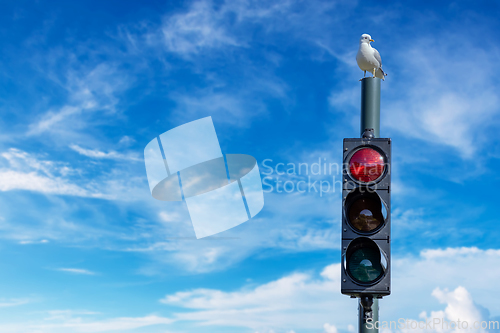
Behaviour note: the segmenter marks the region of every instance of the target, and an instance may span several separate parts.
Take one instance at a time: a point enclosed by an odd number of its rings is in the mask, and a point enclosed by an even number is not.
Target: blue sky
[[[500,53],[498,40],[500,5],[495,1],[458,2],[404,1],[199,1],[178,2],[90,1],[81,2],[47,1],[2,2],[0,13],[0,309],[0,332],[140,332],[345,333],[357,330],[357,302],[340,293],[340,188],[333,186],[327,193],[266,190],[264,209],[253,219],[222,234],[219,239],[196,240],[185,204],[160,202],[150,196],[142,153],[147,143],[163,131],[211,115],[223,153],[247,153],[258,160],[262,177],[271,177],[271,183],[312,179],[334,185],[339,173],[277,175],[274,168],[279,163],[341,163],[342,138],[359,136],[360,72],[355,60],[360,34],[369,33],[381,54],[388,77],[382,84],[381,136],[393,138],[392,247],[392,295],[380,301],[380,320],[500,320],[500,306],[496,292],[500,266],[498,199],[500,148],[498,130],[500,123],[498,64]]]

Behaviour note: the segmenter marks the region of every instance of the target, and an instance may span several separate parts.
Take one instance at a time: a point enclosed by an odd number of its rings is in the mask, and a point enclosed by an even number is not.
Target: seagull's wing
[[[378,51],[374,48],[372,48],[374,53],[375,54],[373,54],[375,58],[379,63],[379,67],[382,67],[382,62],[381,57]]]

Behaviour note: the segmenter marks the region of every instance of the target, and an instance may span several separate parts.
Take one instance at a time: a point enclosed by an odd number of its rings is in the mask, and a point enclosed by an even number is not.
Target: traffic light
[[[359,297],[369,295],[380,298],[390,294],[390,232],[391,148],[391,139],[385,138],[362,137],[364,138],[344,138],[343,162],[342,219],[342,252],[341,292],[352,297]]]

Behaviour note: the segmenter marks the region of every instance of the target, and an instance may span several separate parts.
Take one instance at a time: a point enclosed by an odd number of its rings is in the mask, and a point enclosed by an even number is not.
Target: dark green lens
[[[368,283],[376,280],[383,274],[383,270],[380,259],[380,252],[371,247],[361,247],[353,252],[350,256],[347,263],[347,267],[351,276],[360,282]]]

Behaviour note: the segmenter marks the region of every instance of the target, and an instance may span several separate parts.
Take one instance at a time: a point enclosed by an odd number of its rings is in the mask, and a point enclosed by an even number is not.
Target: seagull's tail
[[[376,70],[375,77],[379,78],[383,80],[385,80],[385,76],[387,76],[387,74],[381,69],[383,68],[379,68]]]

